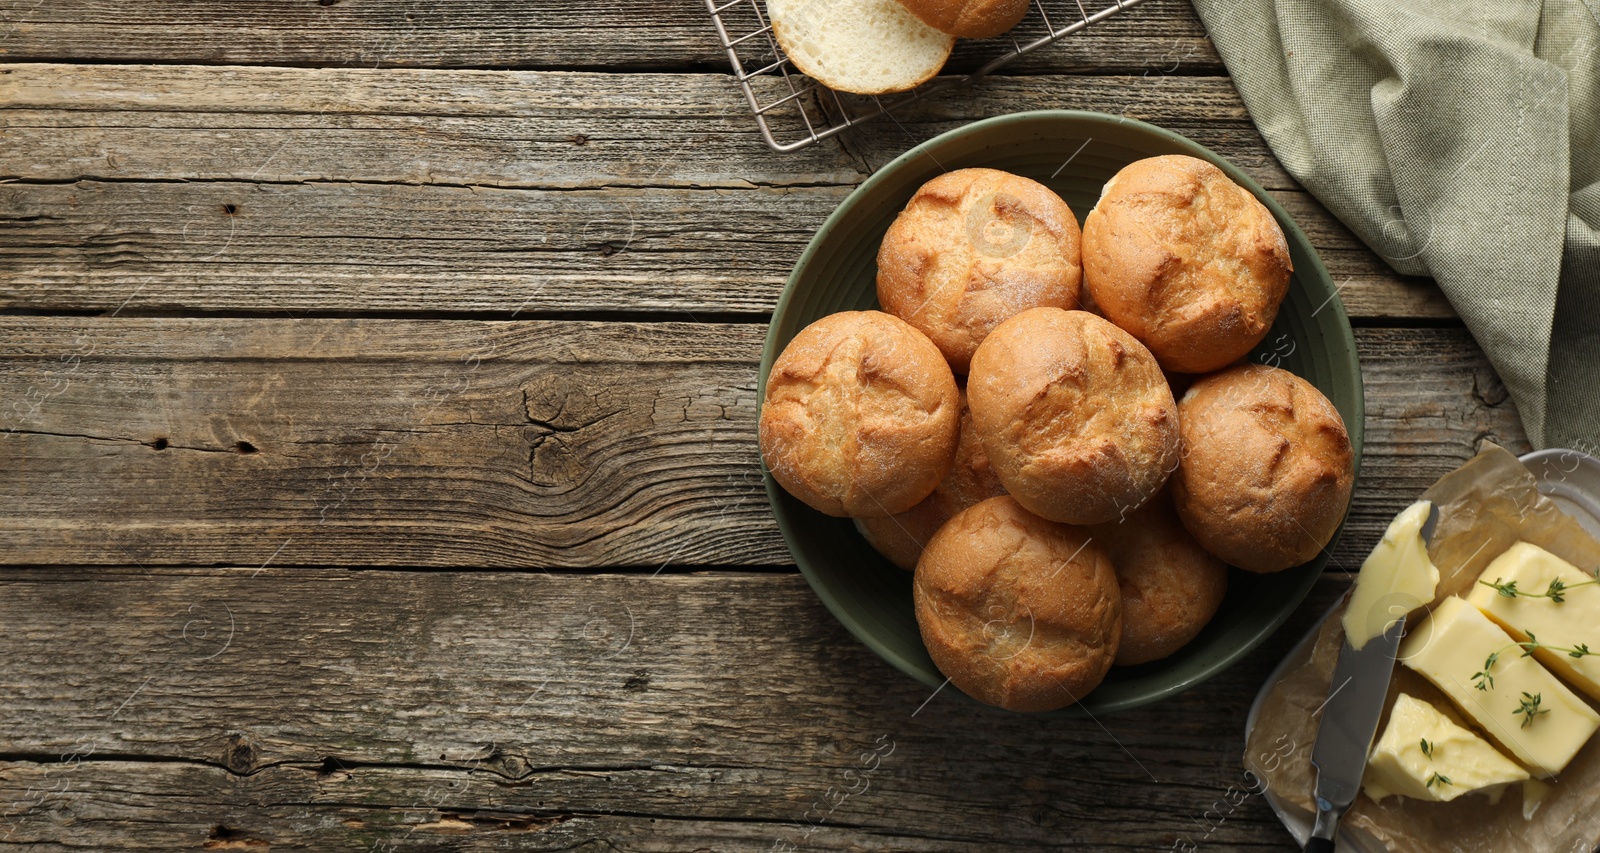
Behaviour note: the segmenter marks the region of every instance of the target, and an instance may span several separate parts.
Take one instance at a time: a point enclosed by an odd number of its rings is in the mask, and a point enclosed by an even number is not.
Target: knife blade
[[[1380,635],[1356,650],[1346,638],[1343,642],[1330,685],[1312,755],[1312,764],[1317,770],[1314,797],[1317,813],[1311,836],[1304,849],[1309,853],[1332,853],[1338,822],[1356,798],[1383,707],[1401,639],[1404,635],[1405,619],[1399,619]],[[1420,531],[1424,547],[1430,542],[1439,517],[1437,505],[1432,505]]]

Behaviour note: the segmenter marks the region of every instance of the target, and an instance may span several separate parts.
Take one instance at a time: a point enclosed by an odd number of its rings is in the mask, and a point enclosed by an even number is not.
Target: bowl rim
[[[1042,122],[1073,122],[1088,127],[1112,125],[1131,127],[1218,166],[1268,208],[1285,232],[1286,241],[1304,247],[1310,270],[1295,269],[1295,276],[1306,275],[1325,281],[1333,293],[1320,310],[1333,310],[1340,341],[1349,354],[1354,382],[1354,418],[1345,419],[1353,456],[1352,490],[1340,525],[1319,557],[1323,565],[1293,588],[1288,603],[1235,647],[1201,664],[1190,676],[1141,695],[1114,702],[1096,703],[1093,712],[1084,705],[1092,696],[1057,711],[1029,714],[1033,716],[1080,717],[1131,710],[1168,699],[1218,675],[1258,648],[1290,618],[1325,571],[1333,549],[1343,536],[1360,483],[1364,449],[1365,405],[1364,379],[1352,326],[1338,290],[1310,239],[1283,207],[1262,186],[1227,159],[1182,134],[1136,119],[1093,111],[1049,109],[1017,112],[970,122],[937,135],[913,147],[881,167],[851,191],[819,225],[792,270],[771,313],[758,371],[758,418],[770,370],[781,349],[776,336],[777,324],[794,298],[800,278],[821,251],[821,236],[847,217],[856,200],[892,179],[912,162],[926,155],[945,172],[934,152],[968,135],[1008,125]],[[919,668],[844,617],[844,603],[820,580],[809,561],[790,548],[787,515],[780,498],[781,489],[761,459],[765,491],[788,550],[815,595],[852,636],[900,672],[927,687],[943,687],[920,676]],[[957,691],[968,703],[990,707]]]

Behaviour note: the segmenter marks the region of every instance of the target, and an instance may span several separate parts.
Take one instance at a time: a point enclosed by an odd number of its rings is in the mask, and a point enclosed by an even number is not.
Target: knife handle
[[[1307,853],[1334,853],[1336,846],[1337,829],[1342,816],[1349,804],[1347,800],[1341,805],[1336,805],[1319,794],[1315,798],[1318,809],[1308,840],[1303,850]],[[1320,787],[1322,780],[1319,770],[1318,781]]]

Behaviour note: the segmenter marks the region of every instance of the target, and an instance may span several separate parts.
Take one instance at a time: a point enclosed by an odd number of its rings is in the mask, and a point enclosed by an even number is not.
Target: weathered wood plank
[[[624,0],[607,4],[531,3],[502,0],[465,4],[396,0],[251,3],[247,16],[221,0],[145,3],[104,0],[55,0],[47,3],[22,1],[0,11],[0,56],[12,61],[97,61],[385,67],[474,67],[660,69],[727,66],[705,5],[697,0]],[[1220,73],[1221,64],[1191,6],[1183,0],[1152,0],[1010,67],[1007,72],[1136,70],[1181,68],[1200,73]],[[968,71],[998,52],[994,44],[964,42],[948,67]],[[730,27],[747,26],[754,14],[730,14]],[[1051,9],[1075,10],[1071,2],[1047,0]]]
[[[170,183],[166,184],[87,182],[61,186],[0,186],[8,218],[0,226],[14,238],[0,252],[7,274],[0,282],[0,305],[33,310],[113,310],[140,287],[129,311],[363,312],[493,312],[506,319],[553,311],[770,312],[792,267],[815,229],[849,192],[848,187],[731,190],[643,189],[534,190],[335,184]]]
[[[868,124],[847,135],[845,148],[861,149],[868,162],[848,156],[836,141],[782,156],[764,147],[740,91],[721,74],[615,74],[511,71],[234,68],[194,66],[0,65],[0,102],[6,135],[0,176],[65,181],[81,177],[285,181],[343,180],[514,186],[748,186],[754,184],[853,183],[907,148],[960,123],[1017,110],[1058,108],[1089,109],[1162,123],[1217,149],[1271,188],[1296,188],[1255,131],[1233,85],[1224,77],[1141,76],[993,78],[944,98],[916,102],[891,121]]]
[[[1323,252],[1355,316],[1451,317],[1451,309],[1432,284],[1399,278],[1281,172],[1250,125],[1231,85],[1221,78],[1029,78],[990,81],[949,105],[918,107],[903,118],[794,155],[774,156],[760,144],[733,90],[718,76],[87,66],[11,66],[1,78],[0,174],[17,179],[0,189],[0,227],[7,235],[0,305],[33,310],[109,310],[140,287],[138,310],[275,311],[567,311],[588,309],[764,312],[770,308],[789,267],[817,225],[868,172],[919,140],[981,115],[1047,106],[1086,107],[1144,117],[1185,131],[1233,158],[1274,188]]]
[[[67,578],[50,569],[0,571],[0,618],[8,627],[8,724],[0,762],[0,802],[13,804],[1,821],[12,843],[156,849],[253,838],[277,847],[531,849],[769,850],[777,840],[825,850],[1059,849],[1062,844],[1168,850],[1181,837],[1229,848],[1282,849],[1288,837],[1257,797],[1230,809],[1224,792],[1246,786],[1240,762],[1246,708],[1279,656],[1348,585],[1344,577],[1326,577],[1273,641],[1209,683],[1155,706],[1096,721],[1042,719],[987,709],[949,692],[936,695],[890,668],[844,632],[794,573],[630,576],[252,569],[82,569]],[[809,838],[802,827],[817,801],[856,788]],[[862,751],[881,753],[862,784]]]
[[[725,75],[134,66],[0,65],[1,176],[52,181],[90,177],[157,180],[344,181],[555,187],[640,186],[749,186],[753,183],[854,183],[862,171],[835,143],[780,157],[765,146],[740,92]]]
[[[763,563],[782,559],[763,498],[754,444],[755,363],[762,327],[586,323],[444,324],[430,330],[413,323],[265,320],[76,324],[32,317],[5,321],[7,353],[54,347],[59,356],[3,362],[7,399],[22,402],[21,431],[0,436],[12,507],[0,525],[0,548],[8,562],[75,562],[73,542],[88,534],[102,554],[145,563],[167,548],[247,552],[242,561],[319,562],[313,555],[334,542],[366,550],[380,563],[431,552],[434,565],[638,565],[665,561]],[[50,334],[76,326],[77,343]],[[120,483],[109,491],[83,489],[89,483]]]
[[[136,183],[88,181],[63,185],[0,185],[0,269],[0,306],[37,311],[114,311],[133,295],[128,311],[362,312],[496,312],[503,317],[595,310],[769,313],[813,232],[849,193],[849,186],[702,190],[630,188],[551,190],[369,184]],[[1295,190],[1275,193],[1308,232],[1341,289],[1346,308],[1354,317],[1451,317],[1451,308],[1431,281],[1396,277],[1309,195]]]
[[[0,560],[17,563],[513,566],[630,566],[787,563],[761,488],[754,430],[756,365],[765,330],[759,324],[173,319],[0,317],[0,401],[0,469],[15,473],[0,483]],[[1515,409],[1479,350],[1463,329],[1357,329],[1367,386],[1367,456],[1351,521],[1335,559],[1353,568],[1392,515],[1435,479],[1469,458],[1484,437],[1521,451],[1527,447]]]

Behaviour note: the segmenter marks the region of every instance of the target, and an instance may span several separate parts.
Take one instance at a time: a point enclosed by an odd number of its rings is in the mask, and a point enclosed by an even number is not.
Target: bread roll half
[[[797,69],[832,89],[869,96],[909,90],[936,76],[950,55],[955,39],[920,21],[896,0],[768,0],[767,7],[773,31],[783,50]]]

